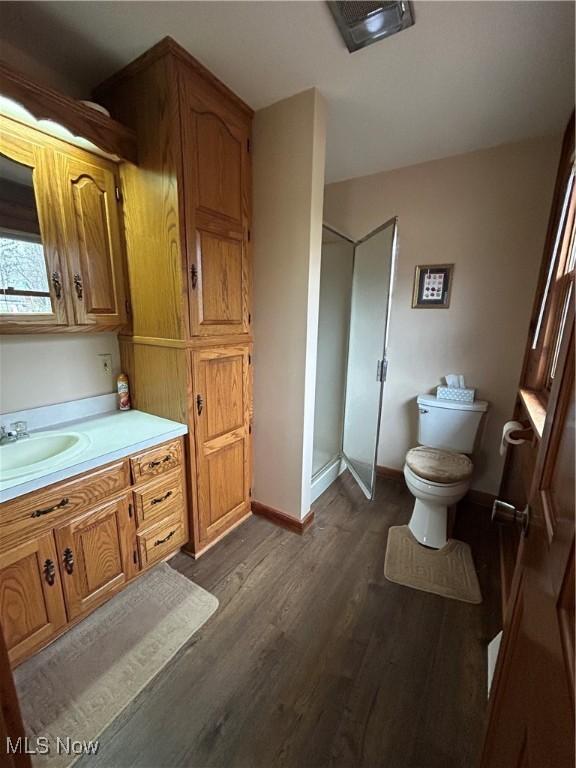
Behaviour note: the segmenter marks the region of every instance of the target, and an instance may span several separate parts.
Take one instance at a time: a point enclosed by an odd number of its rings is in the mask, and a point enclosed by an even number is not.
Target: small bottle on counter
[[[128,378],[126,374],[122,373],[118,376],[117,381],[118,403],[119,410],[131,410],[131,402],[130,398]]]

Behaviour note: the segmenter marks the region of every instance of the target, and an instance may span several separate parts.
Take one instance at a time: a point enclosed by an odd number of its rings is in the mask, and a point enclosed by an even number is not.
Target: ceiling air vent
[[[398,32],[414,24],[413,14],[409,2],[366,2],[351,0],[346,1],[336,0],[328,0],[328,5],[349,51],[353,52],[357,50]]]

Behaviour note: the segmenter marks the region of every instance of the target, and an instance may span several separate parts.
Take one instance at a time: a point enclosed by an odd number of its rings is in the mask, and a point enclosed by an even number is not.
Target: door
[[[197,481],[199,532],[199,538],[202,543],[214,539],[250,511],[250,480],[251,476],[249,368],[250,364],[249,345],[228,347],[217,347],[193,353],[195,400],[194,406],[197,465]]]
[[[53,636],[67,623],[54,539],[51,532],[45,535],[14,547],[8,551],[0,554],[0,620],[11,663],[15,664]]]
[[[248,257],[250,192],[249,187],[248,129],[236,123],[226,114],[211,104],[201,101],[191,88],[183,87],[183,170],[190,309],[190,331],[192,336],[206,336],[245,333],[249,331],[249,262]]]
[[[575,399],[574,380],[574,323],[572,309],[571,332],[566,333],[563,342],[561,376],[557,376],[552,390],[542,438],[538,451],[529,505],[530,519],[527,534],[521,540],[491,699],[489,721],[482,761],[483,768],[529,766],[536,768],[573,768],[575,759],[574,744],[574,578]]]
[[[53,171],[52,150],[42,144],[42,135],[0,116],[0,327],[4,329],[27,325],[50,326],[68,325],[68,316],[65,297],[66,276],[60,245],[61,238],[58,233],[58,223],[55,218],[58,206],[54,204],[52,181]]]
[[[397,223],[395,217],[356,244],[354,254],[344,417],[343,440],[343,454],[346,464],[367,497],[371,499],[374,495],[376,459],[379,434],[381,404],[387,364],[386,357],[386,347],[392,282],[397,233]]]
[[[90,610],[123,587],[136,570],[137,557],[133,511],[129,503],[130,493],[115,500],[108,502],[59,528],[55,531],[58,554],[65,599],[69,618],[73,619]]]
[[[574,118],[572,114],[563,142],[536,297],[514,417],[530,429],[533,438],[523,445],[509,446],[501,490],[504,499],[529,512],[528,528],[522,535],[514,535],[514,526],[500,527],[504,630],[489,703],[489,718],[481,764],[482,768],[528,766],[535,768],[571,768],[574,764],[574,654],[575,592],[574,583],[575,491],[574,288],[576,260],[576,190],[574,184]]]
[[[88,159],[86,152],[76,157],[58,152],[54,154],[61,197],[66,247],[70,279],[70,287],[76,325],[118,326],[125,321],[125,304],[122,244],[119,221],[119,204],[117,198],[117,185],[114,167],[102,159]]]

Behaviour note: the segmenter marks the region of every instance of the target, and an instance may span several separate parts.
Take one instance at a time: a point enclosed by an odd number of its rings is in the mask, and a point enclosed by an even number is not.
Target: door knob
[[[526,535],[529,526],[530,518],[530,513],[528,505],[523,510],[519,510],[511,504],[496,499],[493,504],[491,518],[492,522],[509,525],[520,525],[522,530],[522,534]]]

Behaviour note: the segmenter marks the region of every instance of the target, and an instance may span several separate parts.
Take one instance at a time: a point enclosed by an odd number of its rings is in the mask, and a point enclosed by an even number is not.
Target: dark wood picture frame
[[[415,271],[412,302],[412,308],[446,308],[450,307],[450,301],[453,277],[454,264],[430,264],[426,265],[417,265]]]

